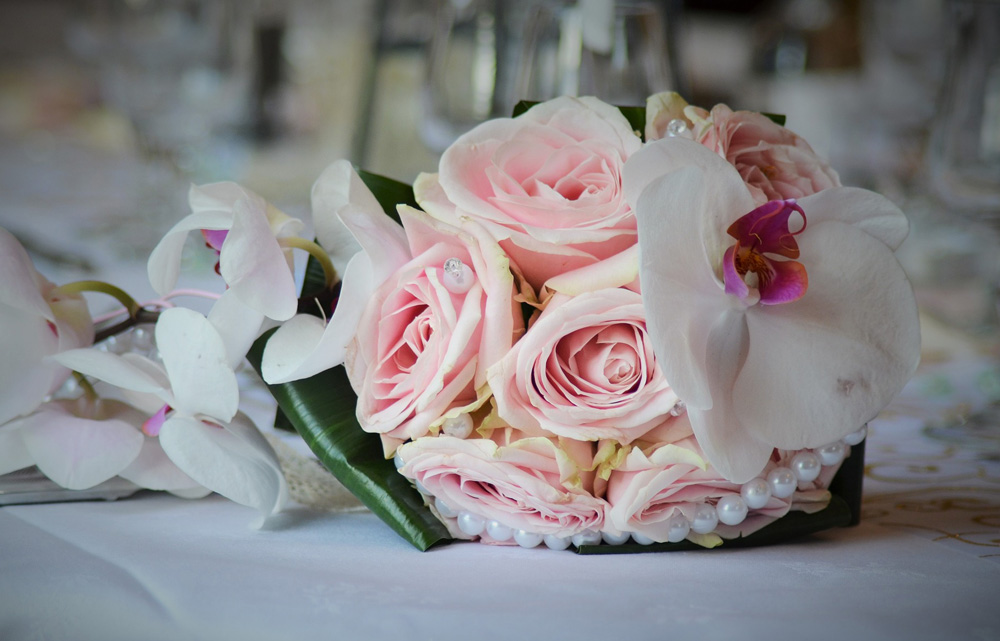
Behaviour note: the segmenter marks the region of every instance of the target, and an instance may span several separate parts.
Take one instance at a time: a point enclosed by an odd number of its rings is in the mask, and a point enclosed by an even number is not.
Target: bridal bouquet
[[[238,410],[239,391],[232,372],[248,353],[291,424],[339,479],[401,535],[422,550],[444,539],[601,551],[754,543],[847,523],[859,489],[860,456],[831,493],[837,470],[865,437],[865,427],[911,377],[919,356],[919,328],[913,292],[893,253],[908,233],[906,218],[891,202],[873,192],[841,186],[837,174],[776,116],[687,105],[677,94],[658,94],[643,108],[617,108],[592,98],[564,98],[518,107],[514,117],[485,122],[457,140],[442,156],[437,173],[420,174],[412,187],[335,162],[318,179],[311,194],[315,240],[299,237],[303,224],[230,182],[191,188],[192,213],[169,232],[148,261],[153,286],[167,297],[175,286],[186,234],[197,230],[218,254],[218,271],[227,286],[207,316],[164,302],[132,307],[121,327],[155,319],[155,353],[144,355],[87,348],[94,335],[76,288],[47,284],[11,249],[2,257],[26,274],[0,296],[38,334],[36,347],[19,347],[23,364],[4,373],[0,410],[0,472],[34,463],[43,470],[70,422],[87,421],[87,439],[114,440],[122,455],[89,479],[115,474],[187,496],[217,491],[269,515],[280,508],[287,490],[269,445]],[[89,391],[78,398],[47,398],[71,369]],[[298,248],[312,255],[301,289],[295,285],[290,254]],[[100,403],[92,381],[119,391]],[[29,385],[25,371],[37,372],[31,395],[8,392]]]

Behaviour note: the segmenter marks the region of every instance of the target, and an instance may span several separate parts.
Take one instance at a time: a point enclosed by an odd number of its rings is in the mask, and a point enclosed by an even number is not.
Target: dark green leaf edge
[[[326,468],[357,498],[404,539],[421,551],[451,540],[448,531],[425,506],[421,496],[405,477],[398,473],[393,462],[385,459],[379,438],[362,430],[355,417],[356,398],[342,367],[337,367],[303,380],[268,386],[281,410]],[[259,373],[264,346],[271,332],[258,339],[247,356]]]

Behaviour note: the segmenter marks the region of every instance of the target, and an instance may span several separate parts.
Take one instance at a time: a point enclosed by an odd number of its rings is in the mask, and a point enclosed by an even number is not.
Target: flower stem
[[[61,285],[52,292],[57,295],[66,294],[77,294],[85,292],[96,292],[105,294],[111,296],[120,302],[127,310],[131,318],[135,318],[141,309],[138,303],[128,294],[124,290],[103,281],[83,280]]]
[[[298,237],[288,237],[279,239],[279,245],[283,247],[299,249],[306,251],[319,262],[324,272],[326,289],[331,289],[337,281],[337,273],[328,255],[317,243]]]
[[[79,386],[81,387],[88,401],[92,403],[97,401],[99,397],[90,381],[80,372],[74,371],[72,373]]]

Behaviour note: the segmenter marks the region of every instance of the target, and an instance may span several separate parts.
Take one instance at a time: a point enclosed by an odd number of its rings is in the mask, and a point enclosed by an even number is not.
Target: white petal
[[[207,229],[211,230],[228,229],[232,226],[232,211],[210,210],[191,214],[180,221],[166,233],[151,253],[147,265],[148,274],[153,290],[162,295],[167,294],[176,285],[180,271],[181,254],[189,231]]]
[[[20,429],[26,419],[20,419],[4,425],[0,425],[0,475],[2,475],[34,465],[34,461],[24,444]]]
[[[908,234],[909,223],[902,211],[893,203],[883,196],[867,190],[849,187],[833,187],[798,200],[806,214],[808,227],[828,221],[837,221],[854,225],[886,244],[890,249],[895,250],[902,244]]]
[[[165,453],[157,437],[145,437],[139,454],[130,465],[119,473],[120,476],[146,489],[172,491],[172,492],[201,491],[205,494],[211,492],[200,485],[180,469]]]
[[[239,392],[235,374],[227,362],[226,346],[216,330],[207,319],[195,311],[179,307],[163,311],[156,325],[155,336],[171,385],[175,402],[174,409],[189,415],[205,415],[221,421],[229,421],[238,409]]]
[[[757,476],[765,466],[773,450],[772,446],[759,440],[742,425],[742,417],[733,403],[733,384],[741,370],[746,355],[748,339],[747,326],[742,312],[731,310],[720,316],[711,329],[708,339],[708,350],[702,363],[712,394],[713,403],[710,409],[687,408],[692,430],[705,457],[722,476],[735,483],[743,483]]]
[[[366,210],[381,212],[381,206],[347,160],[339,160],[327,167],[313,185],[311,197],[313,222],[318,242],[329,253],[335,268],[342,274],[351,257],[361,251],[361,247],[339,217],[339,212],[348,207],[354,207]]]
[[[55,319],[39,288],[45,281],[35,269],[28,254],[12,234],[0,226],[0,272],[3,276],[0,280],[0,305],[8,305],[22,311],[50,320]]]
[[[62,405],[50,404],[32,416],[21,429],[25,445],[40,470],[49,478],[58,484],[69,489],[84,489],[92,487],[119,474],[138,456],[143,440],[141,432],[132,424],[115,416],[135,420],[137,413],[123,404],[112,401],[102,401],[111,418],[94,420],[73,415]]]
[[[190,418],[175,416],[164,423],[159,436],[162,447],[174,463],[200,484],[238,503],[256,508],[264,518],[281,508],[287,496],[287,487],[275,454],[267,442],[245,416],[239,415],[232,423],[223,427],[211,425]]]
[[[227,361],[230,367],[234,369],[241,363],[255,340],[260,334],[264,317],[262,313],[246,305],[232,289],[228,289],[213,305],[207,317],[210,323],[215,327],[226,346]]]
[[[134,360],[93,348],[81,348],[60,353],[52,356],[53,360],[70,369],[98,379],[115,386],[137,392],[159,394],[164,391],[163,380],[151,374],[146,367],[138,365]]]
[[[199,185],[192,185],[188,195],[189,205],[193,213],[200,213],[208,211],[226,212],[231,211],[233,204],[239,199],[249,197],[260,198],[237,183],[228,181]]]
[[[702,171],[695,167],[679,170],[658,179],[647,187],[636,205],[639,232],[640,278],[649,335],[658,363],[670,384],[685,403],[705,410],[712,406],[712,396],[703,369],[703,361],[707,348],[708,332],[718,316],[731,306],[711,265],[701,231],[705,218],[714,219],[719,215],[712,207],[730,207],[709,194],[711,186]],[[723,250],[717,249],[720,261]]]
[[[265,210],[259,207],[260,203],[249,199],[240,199],[233,205],[233,224],[223,245],[220,256],[220,271],[223,278],[236,295],[248,306],[275,320],[286,320],[295,314],[297,305],[297,295],[293,276],[284,253],[273,233],[266,217]]]
[[[919,358],[920,344],[918,314],[912,290],[892,252],[880,241],[851,225],[833,222],[818,225],[797,238],[810,281],[805,297],[793,303],[768,307],[758,306],[747,312],[751,344],[747,360],[734,388],[734,400],[742,421],[753,434],[778,448],[793,449],[818,446],[839,439],[872,419],[898,393],[914,371]]]
[[[0,375],[0,424],[33,411],[50,392],[60,372],[66,372],[62,368],[43,359],[56,350],[58,340],[45,319],[31,312],[0,303]]]
[[[361,315],[374,289],[371,279],[371,266],[369,256],[362,252],[352,258],[345,271],[337,306],[329,322],[325,325],[321,319],[307,315],[296,316],[280,327],[269,339],[262,358],[262,376],[268,383],[273,384],[302,379],[343,363],[347,346],[355,336]]]
[[[371,277],[375,288],[383,282],[401,266],[412,258],[408,242],[403,228],[383,212],[381,208],[374,209],[351,205],[339,210],[340,218],[369,257],[371,266]]]

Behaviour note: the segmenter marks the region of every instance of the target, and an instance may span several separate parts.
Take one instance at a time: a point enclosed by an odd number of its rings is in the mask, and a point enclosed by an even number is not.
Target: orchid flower
[[[301,314],[284,323],[268,341],[262,360],[262,374],[265,381],[272,384],[305,378],[344,362],[346,350],[355,333],[368,296],[400,266],[412,257],[403,228],[385,215],[377,200],[347,161],[337,161],[325,170],[316,183],[312,192],[314,222],[321,245],[331,249],[334,265],[346,263],[338,302],[329,321],[311,315]]]
[[[864,190],[837,186],[794,201],[772,201],[758,207],[736,169],[717,154],[692,141],[676,138],[651,143],[627,162],[624,175],[626,195],[638,218],[641,281],[648,329],[659,364],[676,393],[686,403],[695,437],[711,464],[731,482],[746,482],[762,471],[774,448],[793,450],[820,446],[837,440],[868,422],[897,394],[916,368],[920,346],[918,314],[911,286],[893,253],[909,231],[904,214],[885,198]]]
[[[0,227],[0,347],[0,425],[34,411],[48,394],[54,391],[69,376],[69,371],[56,363],[49,361],[47,357],[58,352],[91,344],[94,336],[92,322],[86,303],[80,294],[65,294],[36,271],[27,253],[12,234]]]
[[[162,312],[155,329],[156,343],[163,361],[163,366],[135,354],[120,356],[95,350],[71,350],[54,357],[62,365],[134,393],[130,399],[147,411],[141,430],[149,437],[154,438],[173,464],[197,483],[238,503],[257,508],[263,519],[279,510],[287,495],[287,486],[275,454],[268,443],[248,418],[238,412],[239,392],[235,374],[228,362],[226,345],[216,328],[202,315],[186,308],[173,308]],[[161,466],[165,463],[155,450],[147,451],[139,456],[146,464]],[[133,480],[142,481],[140,470],[132,470]]]
[[[174,226],[153,250],[148,261],[148,274],[154,289],[163,296],[175,286],[179,275],[181,254],[189,231],[200,231],[209,247],[219,254],[218,271],[228,287],[209,317],[219,326],[224,327],[230,364],[238,363],[256,337],[265,318],[281,321],[289,319],[296,313],[298,297],[294,280],[292,249],[296,247],[316,251],[315,244],[297,236],[303,226],[302,221],[288,216],[256,194],[231,181],[191,187],[188,197],[192,213]]]

